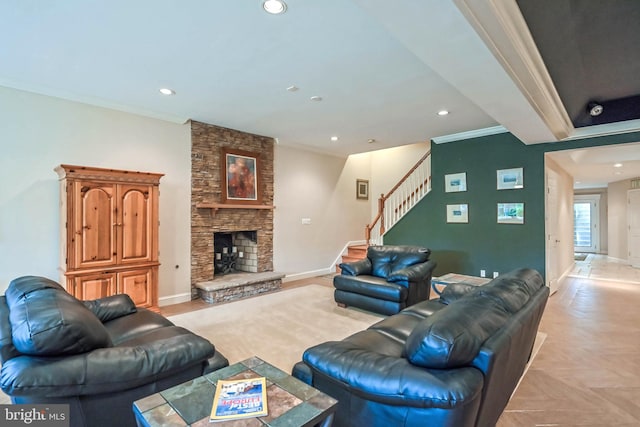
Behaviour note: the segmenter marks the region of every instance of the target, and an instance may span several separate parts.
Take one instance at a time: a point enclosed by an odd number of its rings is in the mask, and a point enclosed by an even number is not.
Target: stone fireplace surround
[[[280,288],[282,274],[273,273],[273,208],[257,208],[248,204],[246,208],[216,209],[201,207],[206,204],[221,203],[222,185],[221,167],[224,167],[221,152],[224,147],[254,153],[260,158],[259,182],[262,206],[272,206],[274,191],[273,174],[274,142],[272,138],[256,135],[199,122],[191,121],[192,142],[191,165],[191,299],[200,297],[209,302],[217,302],[211,295],[211,288],[223,288],[224,300],[233,299],[235,292],[241,297]],[[230,291],[227,284],[216,283],[220,277],[214,277],[214,233],[231,233],[248,230],[256,231],[257,255],[255,273],[243,273],[256,275],[249,282],[261,279],[256,283],[249,283],[249,288],[239,291]],[[207,295],[203,295],[202,287],[209,290]]]

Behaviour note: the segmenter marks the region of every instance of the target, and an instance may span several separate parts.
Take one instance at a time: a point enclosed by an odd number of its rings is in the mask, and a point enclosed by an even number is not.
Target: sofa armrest
[[[94,300],[83,301],[83,304],[99,318],[102,323],[106,322],[113,319],[134,313],[137,311],[135,304],[127,294],[118,294]]]
[[[426,262],[409,266],[393,272],[387,277],[387,281],[395,283],[402,282],[419,282],[431,278],[433,271],[437,265],[435,261],[430,260]]]
[[[370,275],[372,270],[372,265],[371,261],[367,258],[352,262],[342,263],[338,266],[341,268],[341,274],[346,275],[354,276],[361,275]]]
[[[157,381],[197,365],[204,367],[208,358],[214,355],[215,349],[209,341],[190,332],[183,328],[172,326],[151,332],[146,339],[136,339],[124,346],[97,349],[86,353],[62,357],[17,356],[2,364],[0,376],[0,386],[5,393],[14,396],[69,397],[67,396],[90,395],[122,391]]]
[[[481,371],[472,367],[442,370],[438,369],[429,369],[413,365],[407,359],[385,355],[364,349],[351,342],[341,341],[324,343],[309,349],[303,354],[303,360],[311,369],[314,376],[320,375],[335,382],[338,387],[345,388],[364,399],[391,405],[450,409],[454,407],[463,407],[481,397],[484,378]],[[297,367],[296,376],[304,371]]]

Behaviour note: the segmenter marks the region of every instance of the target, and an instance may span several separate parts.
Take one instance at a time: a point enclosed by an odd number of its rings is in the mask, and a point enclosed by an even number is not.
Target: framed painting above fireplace
[[[258,154],[251,152],[222,148],[222,154],[221,159],[223,163],[222,174],[222,186],[221,199],[222,203],[235,204],[260,204],[262,200],[260,184],[260,159]]]

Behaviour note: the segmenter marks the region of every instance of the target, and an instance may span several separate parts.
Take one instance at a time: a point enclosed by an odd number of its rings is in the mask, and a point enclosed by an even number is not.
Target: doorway
[[[599,211],[600,195],[574,195],[574,250],[576,253],[581,252],[595,253],[599,252]]]

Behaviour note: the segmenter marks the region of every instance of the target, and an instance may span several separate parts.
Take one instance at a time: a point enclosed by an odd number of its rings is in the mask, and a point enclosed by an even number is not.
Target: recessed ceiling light
[[[288,87],[287,88],[286,90],[290,92],[294,92],[299,90],[298,86],[292,85]]]
[[[436,113],[440,116],[445,116],[449,114],[449,111],[445,110],[441,110]]]
[[[311,102],[312,101],[316,101],[317,102],[322,101],[322,97],[318,96],[314,96],[310,97]]]
[[[339,138],[337,137],[339,136],[332,136],[330,139],[335,142],[336,140],[337,142]]]
[[[160,93],[164,95],[174,95],[175,93],[176,92],[171,89],[167,88],[163,88],[159,89]]]
[[[617,163],[613,165],[615,168],[619,168],[623,166],[623,164],[621,163]]]
[[[285,2],[280,0],[267,0],[263,2],[263,9],[267,12],[271,14],[281,14],[285,12],[287,8],[287,6]]]
[[[376,141],[375,139],[371,138],[366,142],[371,143],[375,143]]]

